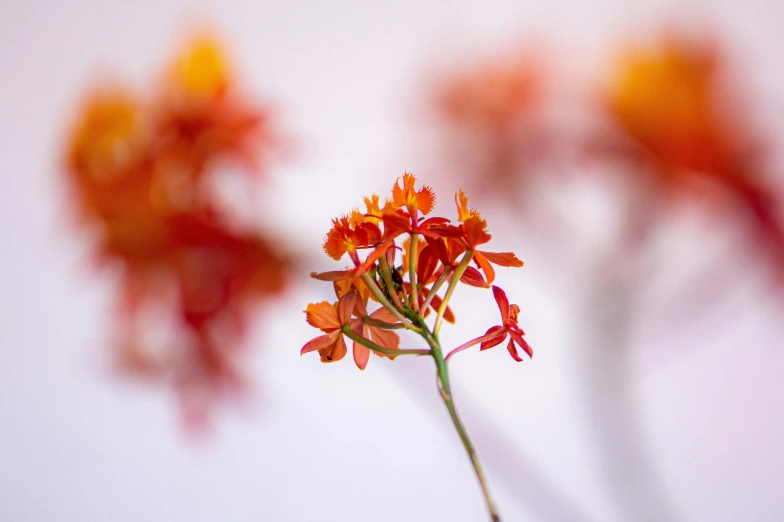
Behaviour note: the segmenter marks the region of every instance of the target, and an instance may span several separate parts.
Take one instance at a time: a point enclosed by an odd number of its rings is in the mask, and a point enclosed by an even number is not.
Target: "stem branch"
[[[395,349],[383,347],[360,335],[349,326],[345,324],[342,328],[343,333],[352,340],[368,348],[373,351],[386,355],[392,355],[396,356],[401,355],[430,355],[432,350],[422,349]]]
[[[448,288],[444,298],[439,308],[433,331],[434,335],[438,335],[443,318],[445,312],[452,294],[459,281],[466,269],[473,255],[473,250],[467,250],[458,266],[456,268],[450,280]]]

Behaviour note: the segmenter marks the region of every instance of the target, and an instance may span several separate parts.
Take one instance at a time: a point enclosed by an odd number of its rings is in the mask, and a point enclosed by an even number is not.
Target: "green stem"
[[[436,338],[427,335],[428,341],[432,348],[431,353],[435,361],[437,369],[437,380],[441,397],[449,413],[450,417],[468,455],[480,485],[491,521],[500,522],[500,517],[491,496],[488,485],[477,454],[454,405],[449,378],[448,366],[444,358],[439,344]]]
[[[418,236],[415,232],[410,234],[409,259],[409,278],[411,291],[410,298],[410,307],[415,313],[419,314],[418,300],[417,277],[416,271],[417,259]]]
[[[450,280],[448,288],[444,298],[439,308],[433,331],[434,335],[438,335],[443,318],[445,312],[452,294],[459,281],[466,269],[473,255],[473,250],[467,250],[458,266],[456,268]]]
[[[399,321],[408,329],[420,334],[422,334],[422,330],[418,327],[414,325],[411,321],[401,314],[399,310],[393,305],[389,301],[375,282],[368,273],[364,273],[361,277],[371,292],[381,305],[385,308]]]
[[[386,355],[430,355],[432,350],[420,349],[395,349],[383,347],[360,335],[347,325],[342,326],[343,333],[352,340],[368,348],[373,351]]]
[[[441,273],[431,288],[421,308],[422,310],[426,310],[430,303],[437,293],[451,272],[451,267],[444,267]]]
[[[387,330],[397,330],[406,328],[406,325],[399,323],[391,323],[368,316],[362,319],[364,324],[368,326],[382,329]]]

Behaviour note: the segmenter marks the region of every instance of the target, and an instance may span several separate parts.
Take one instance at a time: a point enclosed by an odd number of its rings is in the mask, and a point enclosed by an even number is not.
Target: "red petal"
[[[301,355],[314,351],[319,350],[326,348],[335,343],[337,337],[342,334],[338,331],[336,331],[329,334],[320,336],[313,339],[304,345],[301,350]]]
[[[386,242],[378,246],[367,258],[364,263],[355,269],[352,273],[355,278],[365,273],[386,253],[388,249],[394,245],[393,241],[386,241]]]
[[[460,281],[471,286],[483,288],[488,288],[489,286],[485,281],[483,275],[475,268],[468,266],[465,271],[461,277]]]
[[[476,252],[481,254],[490,262],[500,266],[511,267],[521,267],[525,264],[521,260],[517,258],[515,254],[511,252],[502,252],[498,253],[481,251]]]
[[[429,214],[434,206],[435,200],[435,195],[432,189],[428,186],[423,186],[417,194],[416,197],[416,202],[418,210],[424,215]]]
[[[380,308],[374,312],[369,316],[378,320],[393,324],[397,322],[397,320],[386,308]]]
[[[512,358],[518,362],[522,362],[523,360],[519,355],[515,346],[514,341],[511,337],[507,346],[507,349],[512,357]]]
[[[382,220],[385,226],[384,235],[385,240],[407,231],[410,227],[410,216],[405,212],[399,209],[392,212],[383,213]]]
[[[477,265],[484,271],[486,278],[488,284],[492,283],[495,277],[494,268],[493,270],[492,266],[484,256],[483,254],[475,250],[473,258]]]
[[[418,279],[421,284],[428,284],[438,265],[438,259],[429,245],[420,251],[416,271]]]
[[[400,338],[398,334],[394,332],[373,327],[368,328],[373,341],[377,344],[383,347],[393,349],[399,349],[400,343]],[[386,355],[377,353],[377,355],[388,357],[392,360],[395,356]]]
[[[431,238],[426,235],[425,238],[429,247],[431,248],[433,253],[443,265],[447,266],[451,265],[451,259],[450,261],[448,250],[444,240],[439,237]]]
[[[505,293],[500,287],[494,286],[493,285],[492,289],[494,296],[499,308],[501,314],[502,322],[505,326],[509,321],[509,302]]]
[[[321,357],[321,361],[325,363],[340,361],[347,353],[347,347],[342,334],[340,334],[334,344],[324,349],[319,350]]]
[[[355,307],[355,305],[358,295],[355,289],[346,294],[339,300],[338,307],[338,318],[340,322],[340,325],[348,325]]]
[[[341,325],[338,319],[338,315],[333,304],[324,301],[319,303],[312,303],[308,305],[305,311],[307,321],[310,325],[320,329],[323,331],[339,329]]]
[[[431,217],[421,222],[419,225],[420,228],[428,228],[434,225],[445,225],[450,223],[449,219],[441,217]]]
[[[329,271],[327,272],[318,273],[316,272],[311,272],[310,277],[320,280],[325,281],[337,281],[349,278],[354,277],[352,271]]]
[[[495,332],[499,334],[497,337],[487,340],[481,343],[480,347],[480,351],[482,351],[491,348],[500,344],[506,339],[506,332],[503,326],[494,326],[487,330],[486,335],[491,334]]]
[[[370,350],[356,342],[353,342],[353,355],[354,361],[357,366],[360,370],[364,370],[368,363],[370,354]]]
[[[474,248],[478,245],[486,243],[490,241],[491,235],[486,232],[487,223],[484,219],[478,216],[475,216],[468,219],[463,223],[466,239],[471,248]]]
[[[531,359],[533,356],[533,351],[531,347],[520,334],[512,330],[510,332],[510,336],[528,355]]]

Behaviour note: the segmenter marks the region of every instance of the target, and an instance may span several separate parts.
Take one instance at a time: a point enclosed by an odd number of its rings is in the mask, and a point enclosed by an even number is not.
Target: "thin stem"
[[[443,269],[441,273],[431,288],[421,308],[423,310],[427,310],[430,303],[451,272],[452,268],[447,266]]]
[[[381,256],[379,260],[379,265],[381,274],[384,281],[387,287],[388,292],[391,297],[394,304],[399,308],[403,308],[403,304],[400,300],[398,295],[394,288],[394,284],[391,277],[390,268],[386,260],[385,256]]]
[[[418,314],[419,313],[418,300],[417,277],[416,271],[417,259],[418,235],[414,232],[410,233],[409,258],[409,276],[411,292],[410,297],[410,306],[413,311]]]
[[[368,316],[363,318],[363,322],[365,325],[386,330],[395,330],[407,328],[405,324],[399,323],[391,323]]]
[[[464,255],[460,263],[456,268],[450,280],[448,288],[444,298],[439,308],[434,327],[433,332],[436,336],[438,334],[443,318],[445,312],[452,294],[459,281],[466,269],[473,255],[473,250],[468,249]]]
[[[461,345],[449,352],[445,358],[445,362],[449,362],[450,358],[454,355],[466,349],[476,345],[496,338],[502,335],[506,335],[508,331],[501,329],[490,333],[486,334],[469,341]]]
[[[396,307],[391,304],[378,286],[368,273],[361,274],[361,277],[366,285],[374,296],[379,302],[385,308],[399,321],[408,329],[420,334],[423,333],[421,329],[413,324],[409,319],[402,315]]]
[[[395,349],[383,347],[360,335],[356,332],[348,325],[344,325],[342,328],[343,333],[352,340],[368,348],[373,351],[386,355],[430,355],[432,350],[422,349]]]
[[[454,404],[449,379],[448,367],[442,354],[438,341],[433,337],[427,334],[429,344],[433,347],[431,353],[436,363],[437,371],[437,379],[440,395],[449,413],[450,417],[468,455],[480,485],[491,521],[500,522],[500,517],[491,496],[487,482],[477,454],[464,426],[461,421]]]

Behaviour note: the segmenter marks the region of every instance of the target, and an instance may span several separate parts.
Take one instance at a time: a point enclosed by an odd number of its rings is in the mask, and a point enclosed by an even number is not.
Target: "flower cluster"
[[[82,223],[96,234],[99,261],[119,267],[122,275],[120,361],[124,370],[172,379],[179,384],[187,413],[202,414],[207,401],[221,388],[242,382],[234,360],[251,304],[283,290],[288,263],[277,245],[258,231],[240,229],[216,196],[214,178],[222,167],[235,166],[244,172],[258,174],[266,159],[258,154],[270,151],[275,141],[266,109],[254,105],[241,93],[221,46],[210,36],[198,36],[177,55],[149,98],[140,97],[120,85],[92,91],[80,112],[67,145],[67,175]],[[139,325],[144,311],[163,302],[165,308],[176,310],[173,320],[179,341],[153,347],[141,339],[146,330]]]
[[[713,186],[747,209],[754,223],[753,231],[761,247],[770,252],[780,276],[784,260],[784,230],[779,218],[775,192],[765,185],[758,136],[751,130],[747,119],[738,110],[737,94],[729,89],[728,70],[718,46],[710,42],[696,42],[671,35],[655,46],[629,48],[620,58],[611,83],[605,93],[605,108],[620,130],[634,145],[625,153],[637,162],[638,170],[650,173],[657,187],[666,191],[687,189],[690,194],[709,200],[705,186]]]
[[[544,58],[533,49],[522,52],[513,50],[499,59],[474,64],[443,79],[435,88],[434,115],[441,121],[450,157],[454,158],[454,165],[450,164],[450,172],[461,173],[467,183],[473,183],[472,190],[491,191],[493,186],[521,185],[536,168],[551,146],[545,111],[549,96]],[[497,184],[476,183],[484,175],[493,176]],[[475,176],[468,172],[480,173]]]
[[[434,191],[427,185],[417,189],[415,176],[407,172],[393,186],[391,195],[381,208],[379,195],[364,198],[365,213],[357,209],[335,219],[324,240],[324,251],[336,261],[348,256],[353,266],[342,270],[310,274],[314,278],[333,283],[337,302],[310,303],[305,310],[307,322],[324,334],[306,342],[300,353],[318,352],[324,363],[341,360],[348,352],[346,338],[351,341],[354,361],[359,369],[365,370],[371,353],[390,358],[405,355],[431,356],[435,362],[439,393],[467,452],[480,484],[491,520],[500,520],[475,451],[454,405],[449,377],[448,362],[454,354],[479,344],[481,350],[492,348],[508,339],[507,350],[516,361],[522,361],[519,348],[532,357],[533,351],[523,337],[524,333],[518,325],[519,306],[510,304],[503,290],[493,285],[495,270],[492,265],[519,267],[524,264],[511,252],[491,252],[478,249],[491,240],[485,220],[477,210],[469,208],[467,195],[461,190],[455,194],[457,221],[431,214],[436,202]],[[485,288],[491,288],[500,311],[502,324],[490,327],[485,333],[459,346],[444,356],[439,339],[439,332],[443,321],[454,322],[455,317],[448,304],[458,283]],[[399,336],[394,330],[407,330],[419,335],[428,347],[419,349],[401,349]],[[432,327],[425,320],[432,313],[436,313]],[[378,308],[372,312],[368,308],[372,301]],[[446,283],[447,288],[443,296],[438,293]],[[401,262],[397,263],[398,251],[402,251]]]
[[[613,174],[620,165],[634,176],[635,198],[651,205],[626,220],[652,227],[654,218],[677,194],[679,202],[685,194],[691,203],[718,208],[724,216],[728,210],[740,209],[739,217],[752,225],[752,237],[771,260],[775,271],[784,279],[784,228],[781,219],[781,197],[766,166],[771,158],[764,157],[764,144],[743,108],[748,106],[739,76],[732,77],[730,65],[718,42],[670,31],[644,45],[622,42],[620,54],[610,68],[595,76],[590,97],[571,87],[572,81],[557,76],[558,67],[538,68],[535,54],[518,59],[514,55],[472,64],[469,74],[456,74],[442,81],[433,105],[444,128],[441,140],[452,147],[446,159],[450,172],[462,173],[467,181],[492,179],[494,183],[481,183],[482,190],[496,191],[495,197],[506,197],[509,192],[503,188],[533,182],[539,174],[558,172],[595,172],[585,162]]]
[[[352,339],[354,360],[360,370],[366,367],[370,351],[389,357],[411,352],[399,349],[400,337],[392,330],[405,328],[421,333],[428,329],[424,321],[431,313],[437,314],[432,332],[436,337],[442,321],[454,322],[455,316],[447,304],[458,281],[474,287],[490,288],[495,278],[494,266],[519,267],[524,264],[512,252],[490,252],[479,249],[491,240],[486,221],[477,210],[468,208],[468,198],[462,190],[455,194],[457,224],[444,217],[430,216],[437,198],[429,186],[416,188],[414,175],[407,173],[393,185],[391,196],[381,208],[378,195],[364,198],[365,212],[356,209],[334,220],[324,242],[324,252],[337,261],[347,255],[354,267],[343,270],[310,274],[316,279],[333,282],[338,302],[310,304],[305,311],[308,323],[325,333],[306,344],[301,353],[318,351],[324,363],[342,359],[348,353],[344,335]],[[502,343],[504,336],[510,335],[509,352],[515,360],[521,361],[517,347],[532,355],[531,349],[522,337],[523,333],[517,325],[517,307],[509,304],[502,289],[492,286],[505,325],[492,328],[470,346],[482,342],[482,350]],[[369,314],[367,307],[371,300],[381,307]],[[446,282],[449,286],[444,297],[437,294]],[[402,251],[400,265],[396,262],[398,250]],[[416,349],[413,353],[430,353]]]

